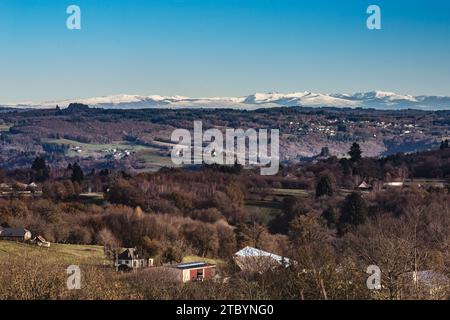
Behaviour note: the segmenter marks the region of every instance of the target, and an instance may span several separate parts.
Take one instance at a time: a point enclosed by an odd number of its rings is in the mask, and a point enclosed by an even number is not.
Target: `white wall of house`
[[[125,265],[126,265],[131,268],[136,268],[145,267],[146,265],[146,261],[143,259],[124,260],[120,260],[120,259],[116,262],[116,266]]]
[[[191,280],[190,277],[190,269],[181,270],[183,271],[183,282],[189,282]]]

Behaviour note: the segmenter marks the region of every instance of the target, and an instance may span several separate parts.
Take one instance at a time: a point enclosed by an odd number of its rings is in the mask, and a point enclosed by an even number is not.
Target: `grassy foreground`
[[[44,248],[29,244],[7,241],[0,241],[0,260],[9,260],[14,258],[25,259],[29,259],[36,258],[44,260],[49,263],[61,264],[65,264],[69,265],[73,264],[78,265],[104,265],[111,264],[104,257],[103,247],[91,245],[58,244],[52,243],[50,248]]]

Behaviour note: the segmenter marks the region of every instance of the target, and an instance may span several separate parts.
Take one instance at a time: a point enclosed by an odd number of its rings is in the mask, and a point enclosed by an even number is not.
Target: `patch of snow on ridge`
[[[421,96],[403,95],[385,91],[375,91],[346,94],[324,94],[305,91],[304,92],[282,93],[273,92],[269,93],[256,93],[248,96],[236,97],[215,97],[193,98],[178,95],[172,96],[150,95],[149,96],[124,94],[89,98],[61,100],[63,101],[27,102],[12,104],[3,104],[3,107],[24,108],[53,108],[57,105],[64,109],[71,103],[82,103],[93,107],[119,109],[171,108],[230,108],[251,110],[261,108],[302,106],[309,107],[354,107],[385,109],[400,109],[411,108],[431,110],[450,110],[450,97],[440,96]]]

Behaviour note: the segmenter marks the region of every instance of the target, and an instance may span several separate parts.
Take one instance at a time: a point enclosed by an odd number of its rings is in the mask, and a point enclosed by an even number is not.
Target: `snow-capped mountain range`
[[[161,108],[224,108],[245,109],[249,110],[261,108],[302,106],[311,107],[338,107],[388,109],[401,109],[450,110],[450,96],[416,96],[396,94],[392,92],[378,91],[348,94],[324,94],[305,91],[285,94],[281,93],[257,93],[252,95],[240,97],[226,97],[192,98],[181,96],[168,96],[152,95],[148,96],[136,95],[118,95],[81,99],[75,99],[59,101],[35,102],[28,102],[13,104],[0,104],[0,107],[29,108],[53,108],[57,105],[63,109],[71,103],[82,103],[92,107],[122,109]]]

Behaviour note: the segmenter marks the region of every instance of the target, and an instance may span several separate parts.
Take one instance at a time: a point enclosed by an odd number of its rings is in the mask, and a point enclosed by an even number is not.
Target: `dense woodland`
[[[278,175],[266,177],[259,175],[257,170],[245,170],[240,167],[205,166],[197,168],[166,168],[154,173],[130,174],[124,171],[104,170],[87,170],[75,163],[54,173],[44,157],[38,157],[25,169],[0,171],[0,182],[14,183],[36,181],[42,186],[42,196],[27,197],[13,196],[0,198],[0,224],[4,227],[25,227],[53,242],[77,244],[99,244],[107,248],[135,247],[159,264],[177,262],[188,254],[221,259],[220,274],[231,279],[227,283],[213,282],[180,286],[151,275],[116,275],[109,269],[89,269],[89,288],[74,295],[57,286],[66,279],[53,268],[47,268],[44,261],[18,261],[12,266],[10,261],[0,261],[2,272],[0,276],[0,298],[119,298],[166,299],[170,298],[301,299],[360,299],[450,298],[448,285],[437,292],[411,285],[411,273],[415,271],[431,271],[448,277],[450,273],[450,196],[448,184],[450,176],[450,150],[445,142],[437,150],[405,155],[399,154],[379,159],[365,158],[356,142],[351,148],[348,159],[328,158],[306,166],[294,165],[282,167]],[[288,268],[277,269],[264,274],[248,274],[239,272],[232,260],[233,253],[247,245],[295,259],[297,263]],[[370,264],[381,267],[383,287],[381,291],[369,291],[366,286],[366,269]],[[413,185],[385,190],[382,182],[421,179],[443,180],[441,187]],[[248,199],[268,202],[281,209],[276,214],[270,215],[247,210]],[[22,281],[28,272],[39,289],[32,293],[21,292],[19,288],[11,288],[10,280]],[[303,194],[278,196],[270,192],[275,189],[302,190]],[[103,199],[87,199],[82,196],[87,191],[102,193]],[[369,191],[356,188],[364,180],[374,187]],[[48,270],[43,277],[38,276],[43,269]]]
[[[79,162],[84,168],[95,169],[112,168],[129,172],[139,172],[148,158],[137,152],[120,161],[112,159],[101,152],[105,145],[116,143],[137,146],[160,156],[167,156],[169,151],[165,143],[169,143],[172,131],[179,128],[192,129],[194,120],[202,120],[204,129],[215,128],[221,130],[228,128],[263,128],[267,129],[276,128],[280,130],[280,149],[281,161],[287,165],[307,162],[319,155],[324,147],[328,154],[340,157],[344,156],[354,141],[358,142],[367,157],[387,156],[401,152],[407,153],[438,148],[440,142],[450,136],[450,111],[386,110],[336,108],[315,108],[299,107],[260,109],[252,111],[225,109],[220,110],[196,109],[175,110],[167,109],[121,110],[91,108],[80,104],[71,104],[68,108],[62,109],[58,107],[45,110],[0,110],[0,159],[1,167],[11,169],[28,167],[36,156],[44,154],[48,163],[52,165],[53,170],[66,168],[69,162]],[[69,151],[76,146],[81,147],[84,152],[78,153]],[[88,152],[92,146],[100,147],[98,152]]]

